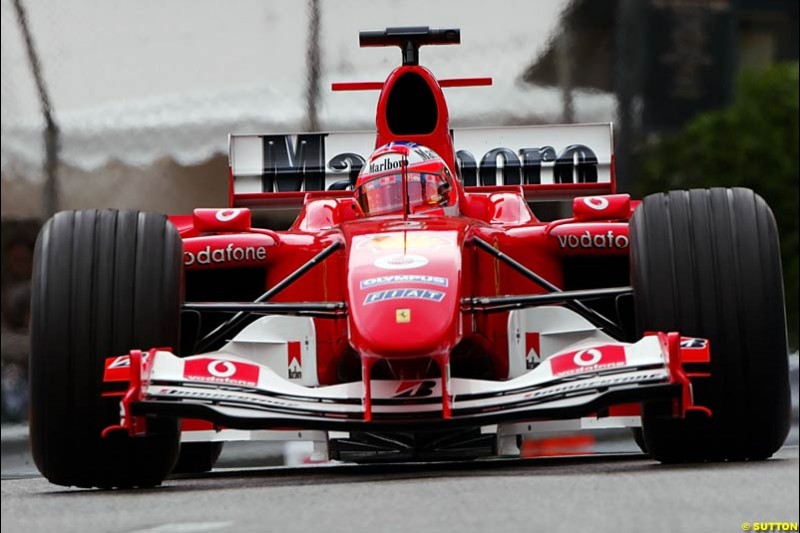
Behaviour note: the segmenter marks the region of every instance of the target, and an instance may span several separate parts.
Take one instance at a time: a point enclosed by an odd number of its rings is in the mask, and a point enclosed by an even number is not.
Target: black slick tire
[[[32,285],[30,383],[31,395],[30,438],[34,462],[42,474],[54,484],[83,487],[146,487],[160,484],[176,463],[179,446],[178,421],[147,420],[148,436],[130,438],[125,432],[115,432],[103,440],[101,430],[120,421],[119,397],[102,397],[106,390],[102,381],[105,359],[137,349],[178,345],[182,285],[182,243],[176,230],[164,215],[131,211],[89,210],[58,213],[44,225],[37,241]]]
[[[671,462],[768,459],[783,443],[789,431],[791,410],[786,325],[779,239],[774,217],[765,201],[749,189],[720,189],[679,191],[647,196],[635,212],[630,224],[631,244],[631,272],[638,335],[648,331],[676,331],[686,336],[710,339],[710,377],[694,379],[695,402],[713,410],[713,417],[692,413],[684,420],[672,418],[671,406],[663,403],[644,403],[642,420],[645,450],[658,461]]]

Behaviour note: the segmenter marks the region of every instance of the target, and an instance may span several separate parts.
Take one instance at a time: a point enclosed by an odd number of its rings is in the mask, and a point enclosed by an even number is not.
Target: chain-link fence
[[[114,197],[103,193],[112,182],[114,191],[124,179],[144,179],[138,170],[171,159],[181,166],[197,165],[225,152],[229,132],[286,132],[318,127],[323,130],[368,129],[373,123],[377,92],[331,93],[331,81],[380,80],[401,61],[397,49],[358,49],[358,30],[409,24],[462,27],[462,46],[423,48],[421,62],[443,77],[489,75],[496,81],[490,88],[448,90],[454,126],[557,121],[561,116],[562,92],[522,81],[521,75],[547,45],[567,1],[560,0],[532,3],[520,0],[502,3],[487,12],[482,2],[474,0],[456,3],[414,1],[364,4],[358,1],[260,2],[138,2],[122,5],[99,1],[62,3],[22,0],[61,134],[61,204],[66,207],[102,204],[120,205]],[[12,0],[2,0],[2,147],[4,187],[15,178],[41,184],[43,153],[41,108]],[[584,93],[573,99],[575,120],[611,120],[614,101],[610,94]],[[3,217],[39,214],[41,199],[37,194],[18,197],[19,186],[8,185],[10,199],[3,198]],[[157,181],[143,188],[150,198],[126,197],[126,205],[149,207]],[[175,200],[182,209],[181,199],[193,193],[184,189]],[[169,207],[157,201],[151,208]],[[309,90],[309,79],[319,87]]]

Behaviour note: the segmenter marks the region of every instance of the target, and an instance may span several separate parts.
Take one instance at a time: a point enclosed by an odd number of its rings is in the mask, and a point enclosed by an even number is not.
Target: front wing
[[[443,387],[440,379],[405,381],[372,380],[369,400],[362,382],[312,388],[286,381],[267,366],[220,351],[181,359],[167,350],[132,351],[130,355],[110,359],[106,369],[106,381],[120,381],[124,375],[129,384],[122,400],[122,419],[120,425],[108,427],[105,431],[126,430],[132,435],[146,433],[146,416],[160,416],[203,420],[232,429],[305,429],[359,431],[440,429],[537,420],[571,419],[592,415],[618,404],[673,398],[676,416],[684,416],[688,410],[710,411],[693,403],[691,385],[682,367],[683,362],[699,362],[696,350],[682,349],[680,335],[659,333],[646,336],[634,344],[588,341],[575,344],[543,361],[528,373],[507,381],[493,381],[453,378]]]

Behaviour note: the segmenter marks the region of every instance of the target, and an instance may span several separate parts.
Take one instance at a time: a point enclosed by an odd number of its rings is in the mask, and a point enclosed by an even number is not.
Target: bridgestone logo
[[[239,262],[262,261],[266,259],[267,255],[266,248],[262,246],[250,247],[235,246],[234,244],[229,244],[226,248],[212,249],[210,245],[195,253],[188,251],[184,252],[184,262],[185,266],[191,266],[197,264],[201,265],[218,264],[233,262]]]
[[[388,159],[378,164],[372,163],[369,166],[370,173],[375,173],[397,169],[400,169],[403,165],[403,160],[397,160],[395,161]]]
[[[618,235],[610,230],[605,234],[600,234],[592,235],[588,230],[580,235],[556,235],[561,249],[572,248],[570,249],[585,248],[614,248],[623,249],[629,247],[629,238],[625,235]]]
[[[255,405],[274,406],[288,408],[302,408],[309,402],[290,402],[263,396],[257,396],[253,394],[238,394],[234,392],[227,392],[219,390],[213,390],[203,391],[186,388],[160,388],[155,393],[146,395],[155,398],[162,396],[175,396],[183,398],[193,398],[215,402],[219,402],[228,401]]]

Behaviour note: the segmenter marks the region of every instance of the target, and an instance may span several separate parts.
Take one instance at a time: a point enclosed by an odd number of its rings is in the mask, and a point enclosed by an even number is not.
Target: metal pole
[[[512,309],[518,309],[558,303],[567,303],[578,300],[598,299],[628,295],[632,294],[632,287],[619,287],[552,292],[546,294],[526,295],[519,295],[465,298],[462,302],[472,310],[483,312],[497,312]]]
[[[480,238],[474,237],[472,241],[475,245],[489,254],[504,262],[520,274],[549,291],[555,293],[560,293],[564,291],[544,278],[526,267],[506,254],[494,248],[492,245]],[[581,302],[577,301],[568,301],[565,306],[584,317],[593,324],[602,329],[611,336],[619,340],[624,339],[624,333],[621,327],[600,313],[590,308]]]
[[[309,131],[319,131],[318,108],[321,63],[319,42],[320,32],[320,15],[319,0],[308,0],[309,18],[309,25],[308,46],[306,56],[306,60],[308,67],[308,83],[306,92],[307,110],[307,124],[306,129]]]
[[[53,108],[42,72],[41,64],[29,26],[26,10],[22,4],[22,0],[12,0],[23,39],[32,75],[36,85],[45,126],[43,131],[45,150],[45,160],[44,164],[45,182],[43,188],[42,207],[44,218],[49,218],[59,210],[58,164],[60,145],[60,132],[54,117]]]
[[[571,50],[571,34],[572,30],[568,23],[565,20],[555,44],[557,59],[557,72],[559,87],[561,88],[562,102],[562,123],[569,124],[574,122],[573,84]]]
[[[346,302],[304,302],[282,303],[258,302],[188,302],[183,305],[183,310],[201,312],[218,312],[264,314],[282,314],[300,316],[309,316],[319,318],[339,318],[346,315]]]
[[[268,301],[294,282],[316,265],[320,263],[340,248],[343,244],[337,241],[331,244],[296,270],[274,286],[265,292],[258,298],[253,303],[259,303]],[[222,338],[231,331],[243,323],[250,315],[246,312],[238,312],[237,314],[210,332],[198,342],[198,352],[201,352]]]
[[[631,192],[633,181],[632,177],[634,145],[639,138],[637,101],[640,97],[644,63],[643,61],[645,40],[643,29],[646,19],[646,13],[649,3],[638,0],[619,0],[616,10],[615,61],[615,90],[617,98],[617,120],[615,136],[615,165],[617,189],[620,192]]]

